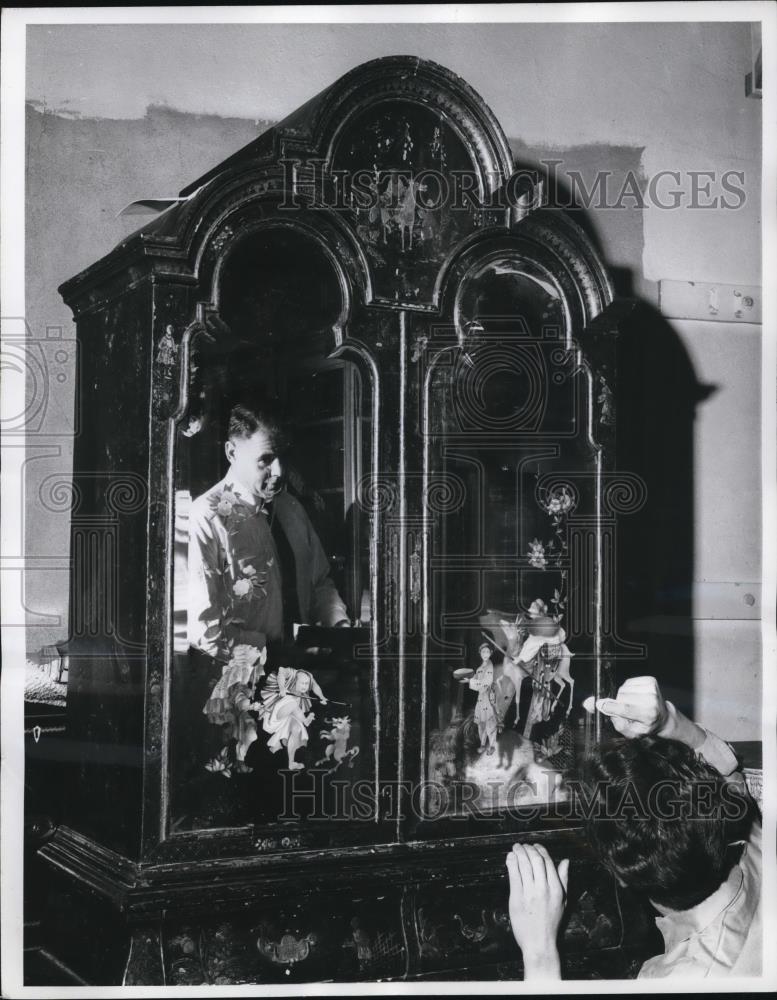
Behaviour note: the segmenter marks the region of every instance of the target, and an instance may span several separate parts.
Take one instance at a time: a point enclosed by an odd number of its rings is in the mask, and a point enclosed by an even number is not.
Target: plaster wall
[[[25,479],[25,545],[29,559],[26,586],[28,650],[66,637],[69,513],[45,498],[45,481],[71,470],[75,368],[72,318],[56,292],[57,285],[106,253],[143,220],[117,215],[133,199],[172,195],[360,62],[400,52],[438,61],[466,79],[488,103],[506,131],[516,157],[530,166],[555,159],[561,179],[577,171],[590,191],[599,170],[611,171],[614,201],[631,171],[644,189],[660,171],[680,171],[661,188],[665,202],[672,187],[682,195],[680,207],[669,209],[624,197],[619,207],[598,204],[587,215],[606,260],[632,292],[655,303],[660,279],[760,284],[761,104],[744,96],[751,50],[748,24],[211,26],[36,26],[27,30],[26,324],[47,365],[47,395],[41,424],[29,438]],[[695,649],[696,701],[701,721],[732,739],[760,738],[760,326],[702,321],[672,322],[701,380],[717,389],[698,409],[695,431]],[[736,208],[709,207],[724,172],[736,171],[742,196]],[[693,171],[713,171],[711,196],[692,197]]]

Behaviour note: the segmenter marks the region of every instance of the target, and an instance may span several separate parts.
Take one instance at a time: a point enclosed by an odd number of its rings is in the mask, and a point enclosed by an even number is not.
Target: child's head
[[[671,909],[687,910],[712,894],[726,878],[736,856],[728,849],[748,822],[748,807],[743,795],[687,746],[672,740],[646,736],[630,739],[619,737],[597,747],[583,764],[582,781],[588,814],[587,827],[590,842],[621,884],[645,893],[652,900]]]

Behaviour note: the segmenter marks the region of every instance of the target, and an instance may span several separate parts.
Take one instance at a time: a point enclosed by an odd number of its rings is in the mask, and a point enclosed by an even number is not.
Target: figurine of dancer
[[[474,674],[467,682],[470,689],[477,691],[478,696],[474,712],[474,720],[477,726],[480,742],[479,752],[485,750],[487,755],[495,753],[498,724],[494,686],[494,669],[491,648],[488,643],[482,643],[478,650],[481,661]]]
[[[261,693],[262,703],[255,706],[260,713],[264,732],[269,735],[268,748],[274,753],[286,747],[289,770],[300,770],[304,768],[304,764],[295,760],[297,751],[308,743],[308,728],[315,717],[311,709],[311,696],[315,696],[321,705],[327,705],[327,700],[311,673],[303,669],[280,667],[276,674],[268,675],[266,685]]]

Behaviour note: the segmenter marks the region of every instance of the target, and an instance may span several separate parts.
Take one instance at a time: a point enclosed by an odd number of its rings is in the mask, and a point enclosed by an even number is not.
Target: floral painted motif
[[[244,559],[237,559],[237,573],[231,588],[232,603],[259,600],[267,597],[267,585],[269,572],[275,561],[271,555],[266,561],[265,568],[260,571],[251,563]],[[231,484],[226,483],[223,489],[213,495],[210,499],[211,506],[222,520],[230,537],[234,538],[238,532],[241,524],[251,517],[255,516],[260,508],[246,502],[237,494]],[[224,608],[225,621],[239,622],[241,619],[234,614],[234,608]]]
[[[283,934],[279,941],[273,941],[262,931],[256,942],[257,950],[262,957],[274,963],[290,967],[307,959],[318,941],[318,937],[314,932],[299,938],[290,933]]]
[[[552,515],[562,515],[568,512],[571,508],[573,504],[573,497],[563,486],[559,491],[552,491],[545,500],[544,505],[545,509]]]
[[[256,513],[256,506],[249,504],[238,495],[231,483],[225,483],[223,489],[214,493],[209,499],[210,505],[223,520],[228,531],[233,534],[242,522]]]
[[[530,546],[528,554],[529,564],[536,569],[546,569],[547,562],[544,544],[536,538],[529,542]]]
[[[567,572],[565,565],[568,547],[566,536],[566,519],[575,505],[575,497],[564,484],[547,489],[538,487],[538,497],[540,506],[551,518],[554,537],[547,542],[543,542],[536,538],[531,541],[528,556],[529,563],[533,568],[544,570],[550,567],[559,570],[560,587],[556,588],[550,602],[553,606],[553,619],[560,623],[564,615],[566,604],[566,592]]]
[[[241,577],[235,581],[232,588],[234,597],[238,600],[253,599],[260,600],[267,597],[267,586],[269,571],[274,564],[274,557],[269,557],[266,561],[266,569],[260,572],[251,564],[238,559],[238,565]]]
[[[215,504],[217,512],[223,518],[229,518],[233,513],[234,507],[237,502],[237,497],[231,492],[225,489],[220,498]]]

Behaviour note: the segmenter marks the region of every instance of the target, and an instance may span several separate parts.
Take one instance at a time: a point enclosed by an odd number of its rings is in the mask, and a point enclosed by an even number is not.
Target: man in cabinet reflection
[[[318,623],[325,626],[349,626],[348,612],[331,577],[327,557],[314,528],[299,501],[284,490],[280,455],[285,441],[284,427],[272,412],[236,405],[231,411],[225,448],[229,469],[225,477],[193,502],[190,514],[189,552],[188,637],[190,647],[222,664],[222,676],[204,709],[211,722],[231,728],[239,763],[258,734],[251,708],[249,689],[262,671],[261,662],[250,650],[264,650],[269,643],[292,639],[294,623]],[[246,661],[255,669],[246,680]],[[207,767],[220,770],[217,757]],[[230,684],[231,670],[235,673],[235,684]]]

